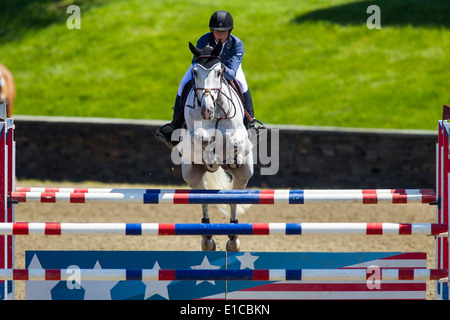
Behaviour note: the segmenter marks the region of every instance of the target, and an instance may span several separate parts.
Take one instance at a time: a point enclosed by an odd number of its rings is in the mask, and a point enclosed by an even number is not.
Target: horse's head
[[[203,49],[199,49],[190,43],[189,44],[190,50],[194,55],[193,76],[195,80],[195,89],[197,98],[201,107],[201,114],[203,119],[210,120],[214,118],[215,106],[217,100],[220,92],[223,78],[224,67],[220,61],[219,55],[222,48],[222,44],[220,41],[214,48],[206,47]]]

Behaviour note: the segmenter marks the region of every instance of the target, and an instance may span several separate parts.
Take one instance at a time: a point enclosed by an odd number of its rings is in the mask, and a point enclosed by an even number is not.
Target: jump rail
[[[22,223],[0,223],[0,235],[59,235],[92,234],[101,235],[105,234],[114,235],[129,235],[133,236],[150,235],[266,235],[306,235],[343,234],[376,235],[412,235],[416,234],[439,235],[447,232],[448,228],[446,224],[420,223],[403,224],[399,223],[263,223],[213,224],[203,223],[196,224],[170,223]]]
[[[317,194],[372,194],[376,193],[409,194],[433,194],[436,192],[432,189],[311,189],[272,189],[256,190],[250,189],[238,190],[234,189],[230,190],[215,190],[193,189],[133,189],[111,188],[69,188],[47,187],[18,187],[14,190],[17,192],[42,192],[65,193],[136,193],[219,193],[217,194],[238,193],[240,194],[245,193],[251,194],[268,193],[273,193],[277,192],[282,193],[294,193]]]
[[[83,203],[98,202],[103,203],[116,202],[146,204],[283,204],[339,203],[354,203],[369,204],[388,203],[397,204],[420,203],[431,203],[436,201],[436,195],[433,193],[405,193],[377,192],[355,193],[318,192],[287,190],[279,190],[267,191],[263,190],[253,191],[241,190],[225,191],[213,190],[198,192],[167,192],[159,190],[159,192],[108,192],[104,193],[98,192],[40,192],[32,191],[28,192],[18,191],[11,193],[11,200],[21,203],[31,202],[52,203],[60,202],[73,203]]]
[[[441,269],[383,268],[375,270],[371,268],[364,269],[271,269],[249,270],[226,270],[204,269],[199,270],[191,269],[6,269],[0,270],[0,280],[33,280],[37,281],[48,280],[64,281],[73,280],[75,272],[81,281],[104,281],[108,280],[123,281],[166,281],[207,280],[240,281],[244,280],[263,281],[366,281],[371,279],[376,271],[378,280],[391,281],[406,281],[417,280],[421,281],[442,279],[448,276],[447,270]]]

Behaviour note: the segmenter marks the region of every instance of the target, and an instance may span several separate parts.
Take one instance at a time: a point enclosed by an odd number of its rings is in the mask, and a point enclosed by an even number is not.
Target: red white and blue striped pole
[[[418,234],[439,235],[448,231],[447,224],[421,223],[404,224],[400,223],[249,223],[227,224],[209,224],[201,223],[197,224],[181,223],[34,223],[18,222],[16,223],[0,223],[0,235],[59,235],[92,234],[101,235],[105,234],[114,235],[217,235],[308,235],[344,234],[365,235],[413,235]]]
[[[421,281],[445,279],[448,275],[447,270],[439,269],[424,269],[402,268],[397,269],[385,268],[369,268],[365,269],[273,269],[251,270],[238,270],[190,269],[69,269],[0,269],[0,280],[8,280],[65,281],[69,280],[73,281],[76,276],[79,281],[179,281],[203,280],[234,281],[250,280],[257,281],[371,281],[375,280],[384,281],[406,281],[417,280]]]
[[[53,203],[59,202],[72,203],[81,203],[98,202],[102,203],[117,202],[144,204],[284,204],[337,203],[356,203],[367,204],[388,203],[397,204],[420,203],[429,203],[435,201],[436,197],[434,193],[391,193],[387,192],[375,193],[338,193],[332,192],[326,193],[297,190],[187,190],[175,192],[167,192],[159,190],[159,192],[109,192],[105,193],[95,192],[39,192],[33,191],[27,192],[17,191],[11,193],[11,199],[23,203],[30,202]]]
[[[303,193],[308,193],[312,194],[316,193],[323,194],[328,194],[332,193],[339,194],[351,193],[362,194],[384,193],[399,194],[433,194],[436,192],[432,189],[245,189],[241,190],[233,189],[228,190],[192,189],[143,189],[115,188],[77,188],[43,187],[17,187],[14,191],[21,192],[44,192],[67,193],[150,193],[265,193],[273,193],[276,191],[282,192]]]

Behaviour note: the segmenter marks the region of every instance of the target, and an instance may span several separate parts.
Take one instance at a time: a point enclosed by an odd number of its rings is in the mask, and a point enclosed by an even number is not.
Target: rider
[[[252,98],[241,65],[244,52],[244,46],[242,41],[237,37],[231,34],[234,24],[233,19],[230,13],[226,11],[215,11],[211,17],[209,23],[210,31],[199,38],[196,47],[202,49],[208,45],[214,47],[219,41],[223,43],[223,48],[220,54],[221,61],[225,67],[224,78],[230,81],[236,79],[243,94],[244,102],[244,107],[251,119],[246,116],[244,118],[244,124],[248,129],[253,128],[257,130],[264,129],[264,125],[259,121],[255,119],[254,114]],[[184,118],[183,109],[181,106],[181,96],[186,84],[192,80],[192,64],[184,76],[179,86],[175,102],[172,122],[163,126],[157,130],[156,137],[170,146],[173,147],[171,140],[171,135],[174,130],[182,127],[184,123]]]

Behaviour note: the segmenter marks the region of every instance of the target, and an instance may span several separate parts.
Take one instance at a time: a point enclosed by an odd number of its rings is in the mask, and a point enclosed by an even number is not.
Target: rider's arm
[[[232,54],[231,59],[230,59],[225,63],[225,67],[224,78],[228,80],[233,80],[236,76],[238,70],[243,58],[244,51],[244,47],[243,42],[239,41],[238,41],[233,48],[231,54]]]

